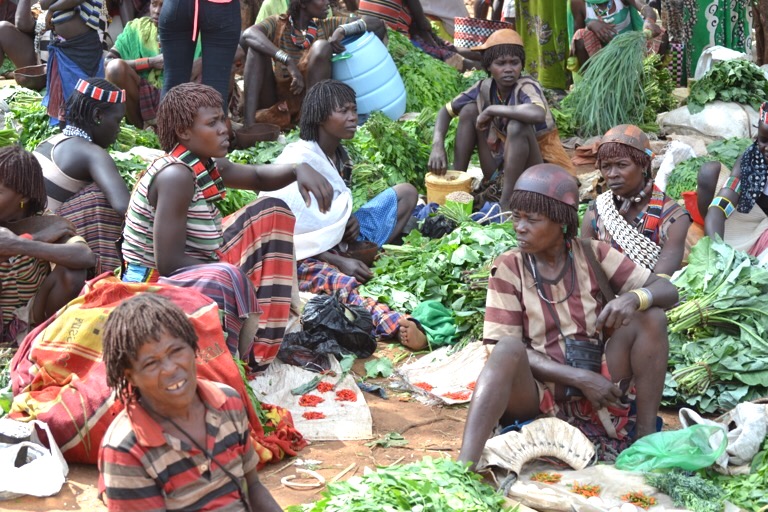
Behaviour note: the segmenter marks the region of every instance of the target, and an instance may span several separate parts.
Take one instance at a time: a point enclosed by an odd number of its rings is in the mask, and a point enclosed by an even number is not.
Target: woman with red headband
[[[100,78],[79,79],[74,91],[67,101],[66,120],[67,124],[62,133],[53,136],[39,144],[34,153],[43,169],[49,210],[71,221],[75,226],[79,235],[85,238],[91,250],[99,256],[99,263],[101,271],[112,271],[122,265],[115,245],[122,232],[123,219],[127,210],[130,193],[107,149],[115,141],[119,132],[119,125],[125,113],[125,91]]]
[[[681,267],[687,233],[691,220],[687,212],[655,185],[651,171],[652,152],[648,138],[636,125],[619,125],[609,130],[604,136],[597,155],[597,163],[608,189],[590,204],[582,222],[581,236],[606,242],[627,255],[632,260],[658,274],[670,275]]]
[[[725,168],[715,162],[705,163],[698,177],[698,204],[700,212],[706,212],[705,225],[705,232],[707,236],[719,235],[727,243],[739,250],[745,251],[755,256],[762,265],[768,260],[768,179],[768,102],[764,102],[760,110],[757,133],[754,143],[738,158],[730,175]],[[720,192],[715,196],[715,189]]]

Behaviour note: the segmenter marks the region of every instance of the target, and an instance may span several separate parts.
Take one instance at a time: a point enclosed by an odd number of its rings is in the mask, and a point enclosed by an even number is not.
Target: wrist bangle
[[[143,71],[149,69],[150,69],[149,59],[147,58],[142,58],[138,59],[135,59],[134,64],[134,69],[137,71]]]
[[[287,65],[290,60],[290,56],[284,51],[282,50],[278,50],[275,54],[274,59],[280,62],[285,65]]]
[[[637,296],[639,303],[638,307],[638,311],[644,311],[651,307],[653,298],[651,292],[646,288],[640,288],[631,290],[627,293],[631,293]]]
[[[344,32],[345,36],[349,36],[363,33],[367,31],[367,26],[364,19],[361,19],[354,22],[344,24],[339,26]]]
[[[33,240],[33,235],[32,235],[28,233],[24,233],[17,236],[20,238],[22,238],[28,240]]]

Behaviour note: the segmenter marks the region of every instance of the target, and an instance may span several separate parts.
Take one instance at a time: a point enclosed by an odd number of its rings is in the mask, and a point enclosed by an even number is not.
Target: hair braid
[[[206,85],[194,83],[183,83],[170,89],[161,101],[157,111],[157,133],[162,149],[167,152],[171,151],[179,142],[177,132],[191,128],[194,124],[195,118],[201,108],[222,108],[222,96],[213,88]]]
[[[622,143],[612,142],[607,142],[600,145],[597,154],[597,165],[600,169],[602,160],[616,160],[628,158],[635,164],[641,167],[646,178],[652,178],[651,168],[652,160],[651,156],[642,151],[628,145]]]
[[[309,141],[317,141],[319,136],[319,125],[325,121],[335,110],[349,103],[356,103],[356,95],[353,89],[343,82],[328,79],[319,82],[312,87],[307,92],[302,105],[299,125],[301,139]]]
[[[0,148],[0,183],[19,194],[29,198],[29,211],[35,214],[45,210],[47,203],[47,196],[42,169],[40,164],[34,155],[15,143],[8,146]]]
[[[163,334],[176,337],[184,341],[196,352],[198,337],[191,323],[181,308],[168,299],[155,293],[143,293],[122,302],[110,314],[103,329],[103,359],[105,364],[107,384],[114,389],[119,400],[124,403],[140,397],[139,390],[131,387],[125,376],[125,369],[132,369],[132,361],[137,358],[139,350],[145,343],[158,341]]]
[[[79,128],[93,130],[97,128],[94,122],[94,112],[97,108],[102,110],[103,112],[115,107],[116,104],[98,100],[74,90],[70,95],[66,103],[66,123]],[[110,82],[102,78],[91,77],[84,79],[90,84],[110,92],[122,90]]]
[[[578,213],[576,209],[560,201],[535,192],[520,190],[514,190],[510,197],[510,209],[539,214],[544,215],[552,221],[559,224],[566,226],[565,236],[566,240],[572,239],[576,237],[578,233]]]

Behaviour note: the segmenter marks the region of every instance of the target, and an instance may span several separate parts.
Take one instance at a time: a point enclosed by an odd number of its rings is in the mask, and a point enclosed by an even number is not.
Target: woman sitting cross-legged
[[[145,293],[126,300],[109,314],[103,333],[103,354],[108,384],[126,406],[111,424],[103,440],[99,458],[99,490],[109,510],[253,510],[269,512],[282,510],[258,478],[257,467],[259,460],[251,440],[249,423],[242,400],[237,391],[228,385],[197,378],[196,369],[197,336],[191,323],[181,309],[168,299],[153,293]]]
[[[652,154],[648,137],[635,125],[619,125],[606,132],[597,153],[597,163],[608,189],[592,202],[583,218],[581,236],[607,242],[636,262],[659,274],[671,275],[681,267],[687,233],[691,223],[690,216],[678,204],[655,185],[651,170]]]
[[[288,145],[276,162],[305,161],[320,172],[333,186],[333,201],[329,212],[323,214],[315,204],[307,205],[296,185],[292,184],[282,189],[262,195],[284,199],[296,216],[295,240],[300,290],[315,293],[333,293],[340,290],[342,299],[351,304],[366,306],[372,313],[377,335],[383,337],[399,336],[400,341],[407,347],[418,350],[426,347],[426,338],[415,323],[399,313],[393,312],[385,305],[359,295],[355,289],[373,276],[370,270],[362,261],[341,254],[341,246],[357,240],[371,241],[379,246],[392,241],[400,235],[416,204],[418,195],[415,187],[406,183],[387,189],[355,212],[352,211],[352,198],[348,184],[352,171],[352,163],[340,141],[354,138],[358,121],[355,93],[348,85],[332,80],[326,80],[315,85],[307,93],[301,112],[300,131],[301,140]]]
[[[288,321],[295,271],[293,248],[294,216],[284,202],[274,198],[260,198],[223,220],[215,203],[226,195],[225,186],[253,190],[275,190],[296,182],[305,202],[317,202],[320,211],[328,211],[333,190],[325,178],[307,164],[258,165],[254,166],[234,164],[225,158],[229,146],[226,120],[219,92],[208,86],[186,82],[171,89],[159,104],[157,120],[157,130],[161,145],[168,154],[152,163],[139,179],[130,199],[122,248],[124,259],[123,282],[150,282],[166,280],[170,284],[192,287],[215,300],[224,314],[224,328],[231,354],[248,360],[253,371],[263,371],[277,354]]]
[[[597,446],[604,457],[624,449],[632,440],[655,432],[667,364],[668,342],[664,310],[679,299],[675,286],[606,244],[590,240],[574,240],[578,227],[578,187],[575,179],[561,167],[543,163],[526,170],[517,181],[510,202],[519,247],[500,255],[493,264],[489,281],[484,328],[484,342],[495,345],[477,381],[464,432],[459,460],[476,463],[489,436],[497,425],[504,427],[543,415],[556,416],[580,428]],[[609,300],[601,291],[601,287],[616,298]],[[590,251],[595,260],[590,264]]]
[[[124,217],[127,210],[130,193],[113,160],[106,149],[116,140],[120,129],[120,122],[125,113],[125,92],[104,79],[90,78],[79,80],[74,91],[67,101],[66,118],[67,124],[62,133],[53,136],[39,144],[34,152],[43,170],[49,210],[71,221],[92,250],[99,258],[99,266],[102,271],[113,271],[121,265],[116,246],[117,241],[121,235]]]

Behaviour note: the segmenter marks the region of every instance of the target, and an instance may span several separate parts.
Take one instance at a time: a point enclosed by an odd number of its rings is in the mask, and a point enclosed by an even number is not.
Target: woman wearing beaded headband
[[[247,51],[244,75],[244,126],[255,124],[257,110],[267,109],[285,100],[294,123],[298,122],[298,116],[305,92],[314,84],[331,77],[331,58],[333,54],[344,52],[342,41],[345,37],[374,31],[381,40],[386,36],[386,28],[383,22],[377,18],[366,16],[359,18],[348,16],[334,16],[326,18],[329,5],[328,0],[291,0],[287,13],[277,16],[271,16],[244,31],[239,44]]]
[[[680,268],[684,252],[686,235],[690,224],[690,216],[671,198],[655,186],[651,170],[652,153],[649,140],[639,128],[633,125],[620,125],[609,130],[604,136],[597,155],[597,164],[608,189],[592,202],[583,219],[581,236],[611,243],[613,247],[623,252],[633,260],[658,274],[670,275]]]
[[[768,180],[768,102],[764,102],[759,112],[759,119],[755,142],[738,158],[730,175],[716,163],[706,163],[698,177],[698,204],[700,212],[706,212],[705,225],[705,232],[707,236],[719,235],[727,243],[756,257],[761,264],[768,261],[768,196],[766,192]]]
[[[130,194],[113,160],[106,150],[116,139],[119,132],[119,124],[125,113],[125,92],[105,80],[98,78],[80,79],[67,103],[66,126],[62,133],[53,136],[39,144],[34,153],[43,168],[49,209],[72,222],[94,252],[98,255],[101,271],[112,271],[120,266],[121,262],[115,244],[121,236],[123,221],[127,208]]]
[[[574,240],[578,227],[578,186],[575,178],[563,169],[551,164],[538,164],[525,171],[516,182],[509,203],[519,246],[496,258],[489,279],[483,337],[485,343],[496,345],[477,381],[467,419],[459,460],[476,463],[489,436],[498,423],[503,427],[529,421],[541,415],[557,416],[580,428],[597,446],[601,459],[623,449],[634,439],[657,431],[656,420],[666,372],[668,344],[664,309],[678,300],[676,287],[600,241]],[[636,395],[636,409],[631,408],[631,394]]]

